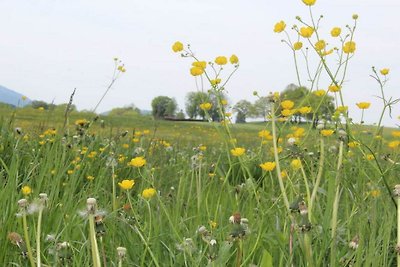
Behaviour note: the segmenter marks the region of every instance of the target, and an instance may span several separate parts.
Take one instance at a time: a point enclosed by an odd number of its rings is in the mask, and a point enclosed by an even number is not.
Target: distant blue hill
[[[24,99],[26,100],[21,99],[23,98],[23,95],[19,93],[0,85],[0,103],[5,103],[11,105],[15,107],[22,107],[28,105],[32,102],[29,98]]]

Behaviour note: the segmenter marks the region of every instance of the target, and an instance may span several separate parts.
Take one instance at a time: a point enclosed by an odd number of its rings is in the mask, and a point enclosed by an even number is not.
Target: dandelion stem
[[[31,267],[35,267],[35,263],[33,258],[32,249],[30,245],[30,241],[28,233],[28,228],[27,224],[26,213],[24,212],[22,216],[23,227],[24,231],[24,236],[26,244],[26,246]]]
[[[43,207],[40,207],[39,209],[38,218],[38,222],[36,238],[36,255],[37,265],[39,267],[41,267],[41,245],[40,241],[41,233],[41,227],[42,219]]]
[[[95,214],[89,214],[89,233],[90,237],[92,254],[93,266],[96,267],[101,267],[100,256],[98,250],[98,246],[95,232],[94,215]]]

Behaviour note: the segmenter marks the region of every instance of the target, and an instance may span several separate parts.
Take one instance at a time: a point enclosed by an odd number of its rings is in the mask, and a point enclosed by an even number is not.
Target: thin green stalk
[[[112,163],[112,175],[111,173],[112,177],[112,204],[113,210],[114,212],[117,208],[116,201],[116,191],[115,174],[114,166]]]
[[[89,214],[89,231],[91,246],[92,255],[93,265],[95,267],[101,267],[100,256],[99,254],[98,247],[95,230],[94,215],[95,214]]]
[[[341,175],[340,171],[342,166],[343,154],[343,141],[340,141],[339,152],[338,164],[337,165],[335,181],[336,185],[336,191],[333,206],[331,225],[331,236],[332,242],[331,247],[330,262],[331,262],[330,266],[336,266],[336,241],[337,231],[336,233],[337,227],[337,221],[339,204],[340,194],[340,175]]]
[[[40,207],[39,209],[38,218],[36,240],[36,254],[37,266],[40,267],[41,267],[41,245],[40,241],[41,233],[41,227],[42,219],[43,207]]]
[[[310,203],[311,201],[311,197],[310,190],[307,177],[304,170],[303,165],[302,163],[301,165],[301,169],[300,167],[302,175],[306,188],[307,199],[307,203]],[[298,156],[297,160],[301,162],[300,158]]]
[[[26,246],[31,267],[35,267],[35,263],[33,257],[32,249],[30,243],[30,241],[28,233],[28,228],[27,223],[26,214],[27,213],[23,212],[22,219],[23,222],[24,236],[26,244]]]
[[[290,203],[289,203],[285,188],[281,174],[281,170],[279,162],[278,150],[277,145],[276,125],[275,118],[275,105],[273,102],[271,105],[271,111],[272,129],[273,139],[274,157],[276,165],[276,170],[278,178],[280,188],[286,208],[290,216]]]
[[[397,267],[400,267],[400,192],[396,192],[398,190],[400,190],[400,185],[396,185],[395,187],[395,194],[397,194],[397,244],[396,248],[397,252]]]
[[[310,201],[309,206],[309,215],[310,219],[312,218],[312,214],[313,210],[314,202],[315,201],[319,186],[322,176],[323,171],[325,154],[324,151],[324,142],[323,137],[321,137],[320,142],[320,154],[319,167],[317,177],[314,185],[313,190]]]

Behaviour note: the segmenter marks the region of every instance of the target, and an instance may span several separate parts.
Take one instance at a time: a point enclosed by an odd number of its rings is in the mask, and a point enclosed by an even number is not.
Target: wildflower
[[[282,116],[287,117],[292,115],[293,114],[292,110],[287,109],[283,109],[281,112]]]
[[[236,148],[230,150],[232,151],[230,151],[232,155],[237,157],[242,156],[245,152],[246,151],[245,148],[238,147]]]
[[[67,170],[67,174],[70,175],[72,175],[74,172],[74,170]]]
[[[150,199],[156,194],[156,190],[153,188],[146,188],[148,189],[144,189],[142,193],[142,197],[146,199]]]
[[[266,162],[259,165],[264,171],[271,171],[275,169],[276,165],[276,163],[274,162]]]
[[[194,67],[198,67],[203,69],[204,71],[205,67],[206,69],[207,63],[206,61],[196,61],[192,63],[193,68]]]
[[[330,85],[328,90],[331,92],[337,92],[341,90],[341,86],[333,84],[331,85]]]
[[[370,193],[370,195],[374,198],[376,198],[380,196],[381,195],[381,191],[379,190],[372,190]]]
[[[359,109],[364,109],[362,110],[367,109],[369,108],[371,103],[367,102],[360,102],[355,104],[357,105]]]
[[[400,131],[392,131],[391,134],[393,137],[400,137]]]
[[[206,146],[202,145],[200,146],[199,147],[200,152],[201,151],[205,151],[207,148]]]
[[[121,260],[125,258],[126,256],[127,249],[124,247],[117,247],[117,253],[119,260]]]
[[[232,55],[231,56],[229,60],[231,64],[237,64],[239,61],[238,57],[234,54]]]
[[[136,157],[132,159],[128,164],[130,166],[137,167],[141,167],[145,165],[146,163],[146,159],[145,161],[144,157]]]
[[[221,105],[226,106],[228,103],[229,102],[225,99],[222,99],[221,101]]]
[[[372,154],[367,154],[365,157],[366,160],[373,160],[374,159],[374,155]]]
[[[360,144],[360,143],[356,141],[351,141],[353,142],[349,142],[348,145],[350,148],[354,148],[359,146]]]
[[[86,178],[87,180],[92,181],[93,181],[95,177],[91,175],[87,175]]]
[[[129,190],[132,189],[135,183],[134,180],[123,180],[123,181],[118,183],[118,185],[119,185],[121,189],[125,190]]]
[[[279,21],[281,22],[276,23],[274,27],[274,32],[279,33],[285,30],[286,26],[285,22],[283,21]]]
[[[355,21],[356,20],[358,19],[358,14],[353,14],[352,17]]]
[[[300,160],[298,159],[294,159],[293,161],[292,159],[291,166],[293,169],[300,169],[302,165]]]
[[[299,33],[302,37],[306,38],[310,38],[314,32],[314,28],[310,27],[303,27],[299,29],[301,30],[300,31]]]
[[[127,71],[126,70],[124,66],[125,65],[122,65],[118,66],[117,70],[123,73]]]
[[[304,106],[298,109],[298,110],[300,114],[306,114],[311,113],[312,109],[310,106]]]
[[[320,40],[316,42],[315,44],[315,48],[318,52],[319,51],[323,50],[326,46],[326,42],[324,40]]]
[[[212,83],[210,84],[214,86],[220,83],[221,81],[221,79],[217,78],[218,79],[214,79],[210,81]]]
[[[282,170],[280,174],[282,179],[286,178],[288,175],[286,170]]]
[[[190,70],[191,75],[196,76],[202,75],[204,73],[204,69],[200,67],[192,67]]]
[[[384,68],[380,70],[380,73],[383,75],[387,75],[389,73],[390,69],[386,68]]]
[[[207,111],[211,109],[212,107],[212,103],[206,102],[204,103],[203,103],[199,105],[200,109],[205,110],[203,111]]]
[[[342,113],[347,112],[348,108],[348,106],[338,106],[336,110],[337,112]]]
[[[172,50],[175,52],[179,52],[183,50],[183,44],[180,42],[178,41],[174,43],[172,47]]]
[[[343,52],[347,54],[352,53],[354,53],[356,49],[356,43],[353,41],[349,41],[345,43],[343,47]]]
[[[212,229],[215,229],[217,226],[217,222],[211,220],[210,219],[209,224]]]
[[[290,100],[286,100],[281,102],[281,107],[284,109],[292,109],[294,105],[294,102]]]
[[[314,95],[319,96],[317,97],[321,97],[325,95],[326,93],[326,91],[322,89],[321,89],[314,91]]]
[[[43,111],[44,109],[44,107],[39,107],[38,109],[39,111]]]
[[[302,0],[304,4],[308,5],[306,6],[311,6],[315,4],[316,0]]]
[[[270,131],[266,130],[260,130],[262,131],[258,132],[258,136],[262,138],[266,138],[267,139],[271,136]]]
[[[397,141],[392,141],[388,143],[388,147],[392,149],[395,149],[399,147],[400,143],[400,141],[396,140]]]
[[[332,135],[334,131],[330,129],[324,129],[320,131],[321,135],[325,137],[331,136]]]
[[[218,65],[223,65],[227,64],[227,58],[224,56],[218,56],[217,58],[216,56],[215,63]]]
[[[293,49],[296,50],[300,50],[302,48],[303,44],[302,42],[295,42],[293,45]]]
[[[337,27],[333,27],[335,28],[332,28],[331,32],[330,32],[332,37],[338,37],[341,33],[341,28]]]
[[[31,194],[32,193],[32,189],[28,186],[23,186],[21,190],[21,191],[24,196],[27,196]]]

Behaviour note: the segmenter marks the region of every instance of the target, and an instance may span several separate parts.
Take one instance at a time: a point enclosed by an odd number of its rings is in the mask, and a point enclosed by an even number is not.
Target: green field
[[[45,266],[91,266],[93,241],[90,232],[90,215],[86,204],[87,198],[96,198],[95,227],[98,254],[104,267],[118,265],[117,247],[126,247],[126,256],[121,260],[123,266],[248,266],[252,264],[260,266],[316,265],[391,266],[395,264],[396,208],[390,193],[397,180],[398,165],[392,162],[399,160],[397,149],[390,151],[387,147],[392,129],[386,130],[388,138],[376,139],[368,133],[375,129],[354,125],[354,136],[360,144],[352,148],[352,140],[340,138],[339,131],[328,137],[323,137],[308,124],[281,123],[277,125],[280,167],[286,174],[279,178],[277,171],[263,171],[259,164],[274,161],[273,144],[270,138],[261,138],[258,133],[264,129],[271,131],[271,122],[229,126],[233,138],[227,139],[224,127],[217,123],[155,121],[149,117],[123,118],[101,117],[87,128],[74,125],[75,120],[86,117],[89,122],[92,116],[85,113],[72,114],[66,127],[62,131],[63,117],[48,111],[30,111],[28,116],[20,109],[13,114],[3,113],[0,154],[2,187],[0,197],[1,218],[0,241],[3,249],[0,258],[2,266],[29,265],[26,246],[29,241],[34,262],[39,258]],[[142,157],[147,161],[141,168],[128,164],[134,157]],[[134,187],[124,190],[118,185],[124,180],[134,180]],[[233,156],[230,149],[242,147],[247,150],[242,156]],[[289,213],[279,183],[281,178],[291,209]],[[303,141],[291,146],[287,140],[294,135]],[[157,192],[150,197],[142,192],[147,188],[154,188]],[[17,200],[27,198],[28,207],[19,207]],[[43,204],[39,199],[39,193],[46,193],[48,200]],[[381,157],[390,152],[390,161]],[[297,159],[301,161],[300,167],[292,162]],[[358,247],[349,247],[350,242],[356,242]],[[28,185],[32,192],[21,190]],[[14,129],[23,125],[18,134]]]

